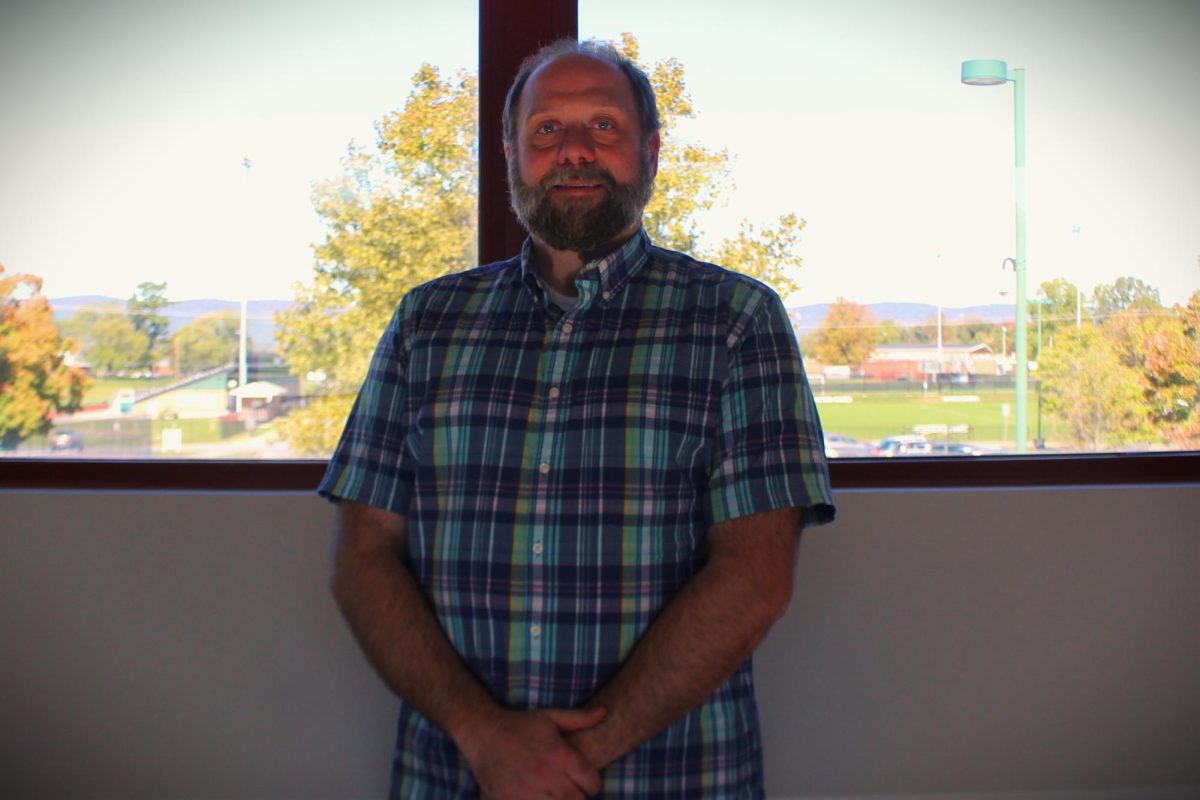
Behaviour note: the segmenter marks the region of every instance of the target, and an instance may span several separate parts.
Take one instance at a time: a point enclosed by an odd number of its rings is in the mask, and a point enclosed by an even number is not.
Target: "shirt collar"
[[[640,229],[621,247],[604,256],[585,263],[581,268],[576,280],[576,287],[579,293],[581,306],[589,303],[597,294],[607,301],[619,292],[632,276],[640,270],[648,258],[650,240],[644,228]],[[522,282],[532,291],[541,297],[542,287],[535,265],[535,253],[531,236],[527,237],[522,247],[520,258],[520,271]]]

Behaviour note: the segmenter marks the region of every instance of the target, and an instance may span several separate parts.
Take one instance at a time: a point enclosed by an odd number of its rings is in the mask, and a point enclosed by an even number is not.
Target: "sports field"
[[[883,437],[921,432],[916,426],[946,426],[945,432],[926,433],[932,439],[947,439],[1003,447],[1013,445],[1015,417],[1015,390],[960,391],[941,393],[935,391],[923,392],[919,386],[907,391],[900,389],[891,390],[853,391],[824,390],[816,386],[818,409],[825,430],[869,441],[877,441]],[[1029,437],[1031,441],[1038,435],[1037,395],[1031,391],[1027,402]],[[1048,443],[1053,444],[1057,437],[1057,426],[1050,418],[1043,416],[1043,433]]]

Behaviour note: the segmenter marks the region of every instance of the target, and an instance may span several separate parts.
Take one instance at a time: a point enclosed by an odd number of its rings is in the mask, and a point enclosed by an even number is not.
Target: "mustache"
[[[606,169],[597,165],[564,165],[554,169],[539,181],[539,188],[545,191],[556,185],[567,183],[593,183],[601,185],[610,191],[616,188],[616,181],[612,174]]]

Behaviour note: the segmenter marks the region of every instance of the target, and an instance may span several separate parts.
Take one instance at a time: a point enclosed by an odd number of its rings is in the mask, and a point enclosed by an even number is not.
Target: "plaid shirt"
[[[705,562],[707,529],[722,520],[783,507],[803,507],[806,525],[825,523],[834,515],[819,423],[786,312],[772,290],[749,278],[651,245],[643,230],[611,255],[585,265],[577,279],[579,305],[565,312],[549,301],[537,277],[528,240],[520,257],[434,280],[403,298],[381,342],[319,492],[407,515],[409,564],[454,648],[497,700],[510,708],[578,707],[615,673],[659,611]],[[706,702],[604,771],[604,797],[762,797],[761,747],[749,660]],[[479,793],[469,768],[447,735],[402,703],[392,793],[401,798],[469,798]]]

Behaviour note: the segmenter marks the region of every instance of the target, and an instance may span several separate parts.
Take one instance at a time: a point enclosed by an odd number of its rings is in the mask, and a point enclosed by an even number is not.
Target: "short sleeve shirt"
[[[723,520],[784,507],[802,507],[806,526],[828,522],[834,515],[820,425],[785,308],[767,286],[734,272],[653,246],[642,230],[615,253],[584,265],[576,281],[580,302],[567,312],[548,300],[536,276],[530,242],[517,258],[434,280],[404,297],[385,333],[319,491],[407,516],[409,564],[454,648],[499,703],[519,709],[580,706],[617,671],[660,610],[705,562],[707,529]],[[761,744],[749,661],[702,705],[604,770],[604,797],[762,797]],[[474,797],[478,789],[465,761],[448,736],[402,702],[392,790],[397,797]]]

